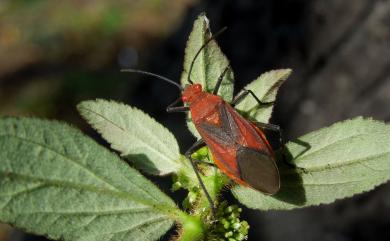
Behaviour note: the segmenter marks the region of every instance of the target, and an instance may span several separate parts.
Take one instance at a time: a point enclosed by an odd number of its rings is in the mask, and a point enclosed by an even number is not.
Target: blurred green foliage
[[[41,0],[2,0],[0,4],[0,114],[8,115],[32,114],[41,116],[62,117],[76,113],[69,113],[67,109],[74,108],[74,104],[83,99],[100,97],[115,98],[123,94],[125,83],[121,81],[124,77],[119,74],[118,55],[123,48],[130,48],[136,52],[145,52],[159,40],[169,35],[178,25],[188,7],[196,0],[173,0],[169,1],[159,0],[119,0],[115,1],[103,0],[77,0],[63,1]],[[131,88],[127,82],[127,88]]]

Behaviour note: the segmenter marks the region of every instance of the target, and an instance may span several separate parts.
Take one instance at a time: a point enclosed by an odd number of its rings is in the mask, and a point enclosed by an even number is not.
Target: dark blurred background
[[[297,137],[305,133],[357,115],[370,116],[388,122],[390,117],[390,0],[244,0],[238,1],[162,0],[118,1],[100,0],[75,0],[63,1],[41,0],[0,0],[0,115],[21,115],[63,120],[81,128],[84,132],[101,141],[76,112],[75,105],[82,100],[100,98],[117,100],[142,109],[171,130],[178,139],[183,152],[194,140],[186,128],[183,114],[165,114],[165,108],[178,94],[176,88],[157,80],[118,72],[121,68],[134,67],[161,74],[179,81],[186,41],[194,20],[199,13],[205,11],[210,19],[213,31],[227,25],[229,30],[217,40],[231,62],[236,78],[236,91],[264,72],[271,69],[290,67],[294,69],[293,75],[280,90],[272,122],[281,125],[289,139]],[[328,241],[390,240],[390,185],[386,184],[366,193],[328,205],[289,211],[262,212],[244,209],[244,217],[251,225],[249,240],[286,241]],[[0,224],[0,241],[46,240],[42,237],[32,236]],[[167,178],[158,184],[168,187]]]

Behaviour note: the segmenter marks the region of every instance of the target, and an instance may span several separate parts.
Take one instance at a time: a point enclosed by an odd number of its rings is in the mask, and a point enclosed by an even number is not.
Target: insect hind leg
[[[281,146],[282,150],[282,161],[287,165],[292,168],[296,168],[296,166],[288,161],[287,155],[286,151],[287,152],[285,145],[286,142],[283,133],[282,128],[281,130],[280,126],[268,123],[257,122],[253,122],[257,127],[264,130],[269,130],[278,133],[279,138],[279,142]]]
[[[185,153],[186,158],[190,160],[191,165],[195,173],[201,187],[204,192],[206,197],[208,201],[209,202],[213,217],[216,218],[216,209],[213,201],[202,180],[200,176],[199,171],[196,166],[195,164],[197,160],[196,160],[190,156],[201,147],[205,146],[206,145],[203,139],[200,139],[191,146]]]
[[[261,129],[268,130],[278,133],[279,141],[281,145],[283,145],[287,142],[285,142],[285,138],[282,129],[278,125],[267,123],[257,122],[253,122],[255,125]]]
[[[195,163],[198,164],[202,164],[214,167],[215,167],[217,166],[213,163],[205,161],[199,160],[194,159]]]

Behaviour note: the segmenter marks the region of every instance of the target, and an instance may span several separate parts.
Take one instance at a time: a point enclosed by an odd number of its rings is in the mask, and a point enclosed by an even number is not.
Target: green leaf
[[[225,55],[223,54],[216,41],[212,39],[200,53],[195,62],[191,74],[191,80],[195,83],[200,83],[207,92],[212,92],[218,79],[227,66],[229,66],[229,62]],[[194,23],[192,31],[189,37],[185,51],[184,63],[181,81],[182,85],[188,84],[187,79],[191,63],[193,61],[196,54],[205,43],[212,36],[209,25],[209,21],[205,14],[201,14]],[[222,82],[218,93],[222,98],[228,102],[232,101],[234,86],[233,87],[234,80],[234,76],[231,68],[226,74]],[[195,136],[199,137],[199,135],[191,122],[187,122],[190,130]]]
[[[124,240],[156,240],[170,228],[179,212],[173,201],[137,171],[131,168],[115,155],[75,129],[61,123],[35,119],[20,119],[8,118],[0,120],[0,221],[5,222],[34,233],[47,236],[52,239],[89,241]]]
[[[228,60],[219,47],[216,41],[213,40],[207,44],[196,59],[190,76],[192,81],[196,83],[200,83],[207,92],[212,92],[218,79],[222,73],[229,64]],[[181,78],[181,82],[183,85],[188,84],[187,79],[191,63],[193,61],[196,54],[200,49],[212,35],[209,25],[209,21],[205,14],[202,14],[195,20],[192,31],[189,37],[185,51],[184,64]],[[226,101],[230,102],[232,100],[234,77],[231,68],[226,74],[219,90],[218,95],[222,96]]]
[[[180,166],[180,151],[175,137],[164,127],[148,115],[137,109],[114,101],[97,100],[95,101],[86,101],[82,102],[78,105],[78,109],[81,114],[103,137],[106,140],[110,143],[112,148],[122,153],[120,154],[133,162],[136,167],[152,174],[159,175],[165,175],[179,170]]]
[[[279,162],[282,186],[280,191],[275,196],[268,196],[248,188],[238,186],[233,189],[234,194],[240,202],[251,208],[264,210],[277,209],[290,209],[314,205],[330,203],[338,199],[349,197],[372,189],[390,179],[390,126],[380,122],[359,117],[352,120],[347,120],[308,134],[293,142],[289,142],[286,146],[292,158],[290,162],[298,168],[293,168]]]
[[[284,82],[288,78],[292,71],[291,69],[280,69],[278,70],[274,70],[264,73],[257,78],[244,88],[245,89],[252,90],[257,97],[263,102],[274,102],[276,98],[277,92],[279,88]],[[260,106],[256,100],[249,94],[243,101],[236,106],[236,109],[240,111],[241,114],[247,118],[260,122],[267,123],[271,117],[273,106],[272,104],[265,106]]]

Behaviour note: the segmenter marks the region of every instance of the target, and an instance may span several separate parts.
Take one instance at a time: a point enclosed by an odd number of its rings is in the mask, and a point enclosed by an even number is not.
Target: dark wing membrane
[[[274,159],[272,150],[269,145],[265,137],[261,136],[249,121],[245,119],[235,111],[232,107],[223,102],[217,109],[219,118],[218,124],[211,122],[204,121],[197,125],[198,130],[213,154],[216,164],[229,176],[238,182],[246,184],[259,191],[269,194],[274,194],[280,189],[280,179],[278,170]]]
[[[240,147],[237,151],[236,158],[240,172],[241,179],[247,183],[253,188],[267,194],[275,194],[279,190],[280,186],[280,182],[279,173],[275,161],[268,155],[260,151],[245,147]]]
[[[223,145],[227,146],[236,145],[236,138],[238,134],[238,128],[232,116],[229,112],[224,104],[218,105],[218,113],[220,121],[219,125],[215,124],[209,123],[205,121],[198,126],[205,131],[200,132],[207,133],[209,137],[214,141]]]
[[[235,143],[233,138],[232,137],[223,127],[214,125],[206,122],[204,122],[199,125],[201,127],[200,132],[202,136],[206,141],[207,143],[207,139],[211,139],[221,145],[231,145]]]

